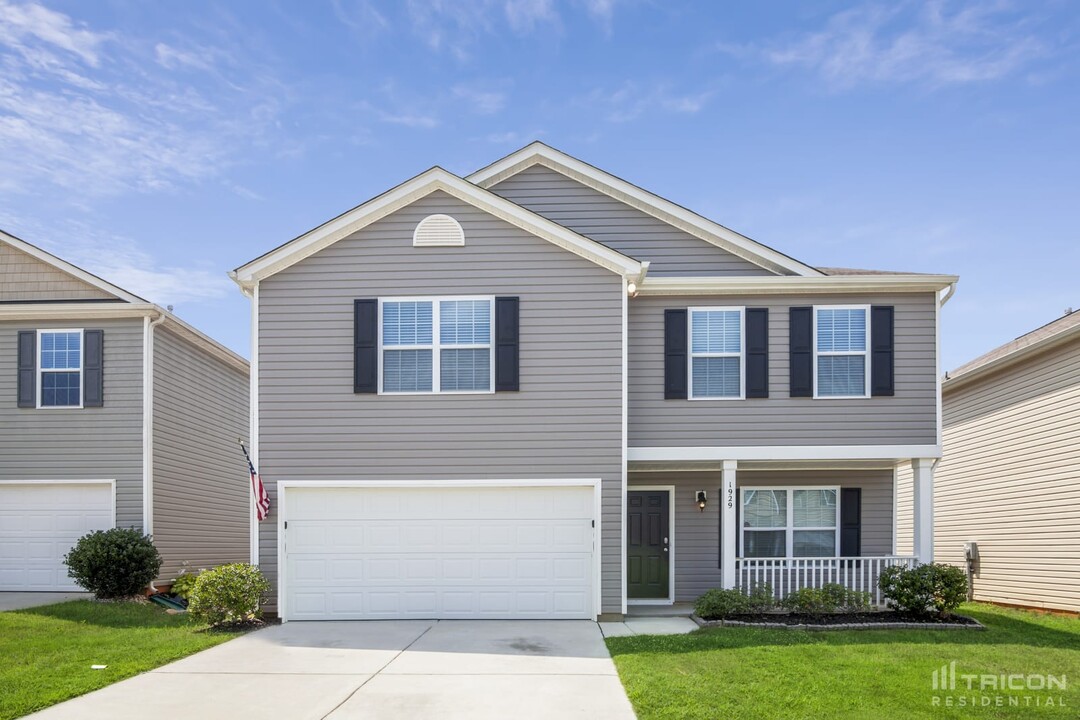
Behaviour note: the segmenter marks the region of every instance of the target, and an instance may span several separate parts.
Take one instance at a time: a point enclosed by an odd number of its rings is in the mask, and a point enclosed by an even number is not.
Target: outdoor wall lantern
[[[702,513],[706,507],[707,503],[707,496],[706,491],[702,490],[698,490],[696,494],[696,502],[698,507]]]

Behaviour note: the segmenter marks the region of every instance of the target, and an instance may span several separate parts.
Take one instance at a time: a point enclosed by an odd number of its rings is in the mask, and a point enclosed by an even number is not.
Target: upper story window
[[[742,556],[749,558],[822,557],[834,557],[839,555],[839,489],[834,487],[824,488],[748,488],[741,488],[741,540]]]
[[[689,308],[690,354],[690,399],[716,398],[739,399],[744,398],[744,308]]]
[[[870,393],[870,374],[868,370],[869,325],[869,306],[818,306],[814,308],[815,320],[814,344],[815,376],[815,397],[868,397]]]
[[[38,335],[38,364],[40,395],[39,400],[39,407],[82,407],[83,335],[82,330],[41,330]]]
[[[382,393],[433,393],[492,392],[494,367],[492,335],[494,297],[476,298],[412,299],[385,299],[380,301],[380,334],[381,340],[380,387]]]

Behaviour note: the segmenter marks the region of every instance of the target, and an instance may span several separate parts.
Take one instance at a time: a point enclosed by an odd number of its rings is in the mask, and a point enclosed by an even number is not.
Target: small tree
[[[238,563],[220,566],[200,573],[190,594],[188,609],[189,614],[197,620],[215,626],[247,621],[259,617],[261,613],[260,606],[270,586],[258,568],[249,564]]]
[[[130,597],[139,594],[154,580],[161,567],[161,558],[151,539],[135,529],[114,528],[109,530],[92,532],[80,538],[64,559],[70,577],[79,585],[101,599]]]

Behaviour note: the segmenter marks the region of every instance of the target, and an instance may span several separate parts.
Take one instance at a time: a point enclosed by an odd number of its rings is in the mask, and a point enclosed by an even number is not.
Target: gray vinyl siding
[[[62,480],[111,479],[116,481],[117,526],[142,528],[142,318],[116,320],[68,321],[0,321],[0,480]],[[17,407],[17,332],[23,330],[78,327],[104,330],[104,408],[34,409]]]
[[[721,473],[717,471],[686,471],[682,472],[630,472],[627,489],[633,490],[635,486],[659,486],[674,485],[675,526],[673,535],[675,598],[678,602],[694,600],[707,590],[721,586],[720,545]],[[740,469],[737,473],[737,487],[757,486],[774,487],[820,486],[861,487],[862,516],[862,556],[888,555],[892,552],[892,470],[782,471],[757,471]],[[700,511],[695,503],[697,490],[706,490],[709,499],[705,511]]]
[[[922,294],[809,296],[762,296],[707,298],[642,297],[631,300],[629,310],[629,447],[680,446],[772,446],[937,444],[936,428],[935,295]],[[877,304],[895,306],[895,396],[854,399],[789,398],[789,307],[814,305]],[[766,307],[769,311],[769,398],[741,400],[664,400],[664,309],[702,306]]]
[[[534,165],[494,185],[491,191],[549,219],[635,259],[652,262],[650,276],[679,275],[726,275],[749,276],[774,274],[767,270],[616,199],[591,188],[542,165]]]
[[[246,463],[236,440],[248,437],[249,393],[248,375],[201,350],[160,326],[154,337],[153,475],[154,540],[164,560],[160,576],[166,582],[176,577],[186,561],[192,570],[233,562],[250,561],[250,494]]]
[[[90,300],[115,299],[113,295],[80,280],[11,246],[0,240],[0,302],[11,301]]]
[[[261,282],[259,293],[260,470],[276,507],[277,481],[496,479],[602,479],[602,604],[605,612],[621,612],[622,432],[622,281],[617,275],[438,191]],[[353,300],[359,297],[507,295],[520,296],[520,392],[462,395],[353,395]],[[417,223],[431,213],[448,213],[461,223],[467,240],[464,248],[413,248],[410,239]],[[261,563],[268,576],[276,578],[276,515],[261,524]]]

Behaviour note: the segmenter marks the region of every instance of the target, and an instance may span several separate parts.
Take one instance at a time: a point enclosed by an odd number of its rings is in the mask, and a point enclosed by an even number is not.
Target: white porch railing
[[[767,583],[772,587],[775,597],[780,600],[790,592],[806,587],[819,588],[824,584],[837,583],[850,589],[870,593],[873,605],[880,607],[884,605],[884,600],[878,587],[878,578],[885,568],[898,565],[914,568],[916,561],[915,556],[878,556],[872,557],[793,558],[774,559],[740,558],[736,560],[736,581],[739,588],[748,591],[755,586]]]

